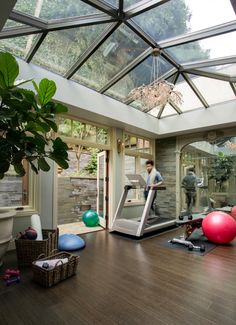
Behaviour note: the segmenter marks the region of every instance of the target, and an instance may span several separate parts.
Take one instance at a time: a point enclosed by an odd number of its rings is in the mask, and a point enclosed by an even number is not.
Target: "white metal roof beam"
[[[17,22],[31,26],[39,29],[44,30],[47,28],[47,23],[45,22],[41,19],[37,17],[31,17],[31,16],[24,13],[21,13],[17,11],[14,10],[10,13],[9,18]]]
[[[140,1],[136,4],[129,7],[124,11],[125,16],[125,20],[129,19],[144,12],[154,8],[163,4],[171,0],[152,0],[148,1],[144,0],[146,1]]]
[[[236,63],[236,56],[227,56],[229,57],[215,59],[211,59],[199,61],[193,62],[195,63],[190,63],[182,64],[181,68],[179,69],[182,71],[193,69],[197,69],[214,66],[220,65],[224,65],[229,64]]]
[[[235,20],[233,21],[215,26],[206,29],[186,34],[188,35],[183,35],[167,40],[159,42],[159,46],[162,48],[167,48],[191,42],[215,36],[234,31],[236,30],[236,24]]]
[[[224,81],[231,81],[231,77],[227,75],[223,74],[221,74],[213,73],[201,70],[191,69],[189,69],[182,72],[191,74],[205,77],[213,79],[216,79]]]
[[[113,17],[118,17],[118,9],[115,9],[113,6],[106,2],[101,0],[80,0],[83,2],[105,13]]]
[[[27,35],[34,34],[42,32],[40,29],[34,27],[26,26],[21,26],[17,27],[13,27],[5,30],[1,32],[0,33],[0,39],[13,38],[15,37]]]
[[[146,43],[154,48],[158,47],[156,42],[151,36],[144,32],[142,28],[135,22],[133,20],[129,20],[124,22],[132,31],[146,42]]]

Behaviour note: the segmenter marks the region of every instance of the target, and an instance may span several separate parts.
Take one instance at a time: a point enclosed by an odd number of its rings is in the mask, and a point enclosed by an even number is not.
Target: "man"
[[[154,166],[154,164],[153,160],[147,160],[145,164],[146,164],[146,187],[144,191],[144,196],[146,201],[147,200],[148,194],[150,189],[154,188],[162,184],[163,183],[163,179],[159,171],[158,172]],[[151,206],[151,210],[155,213],[154,207],[154,203],[157,195],[157,191],[155,191],[153,199]]]
[[[195,204],[196,198],[196,194],[197,178],[194,172],[194,168],[189,168],[187,172],[187,174],[182,180],[182,187],[184,188],[185,192],[186,199],[187,209],[186,213],[189,219],[192,219],[192,209]]]

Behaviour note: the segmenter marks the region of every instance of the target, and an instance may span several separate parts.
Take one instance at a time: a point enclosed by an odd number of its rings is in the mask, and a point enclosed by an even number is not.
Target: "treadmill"
[[[145,188],[146,184],[143,178],[139,175],[126,175],[131,183],[133,185],[125,185],[112,223],[111,232],[115,231],[121,233],[134,236],[136,237],[140,237],[147,233],[152,232],[156,230],[166,228],[175,225],[176,219],[171,220],[162,218],[159,216],[151,216],[150,213],[152,203],[155,193],[155,191],[164,190],[167,188],[161,185],[153,189],[150,189],[148,195],[147,199],[144,205],[139,206],[139,210],[137,215],[136,212],[129,213],[124,216],[124,207],[130,190],[134,189],[138,189]],[[128,211],[129,207],[127,205],[126,210]],[[135,205],[132,207],[135,208]]]

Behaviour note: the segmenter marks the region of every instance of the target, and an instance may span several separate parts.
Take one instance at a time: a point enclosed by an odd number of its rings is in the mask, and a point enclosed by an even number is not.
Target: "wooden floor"
[[[118,324],[133,325],[137,324],[148,325],[154,324],[195,325],[220,324],[218,325],[236,324],[236,240],[231,246],[220,246],[204,256],[198,256],[187,252],[161,246],[161,242],[164,238],[169,239],[181,230],[176,230],[138,242],[119,237],[103,231],[82,235],[86,242],[87,246],[80,254],[78,274],[50,289],[43,288],[32,282],[30,270],[21,269],[22,279],[21,283],[6,287],[2,280],[0,284],[0,325],[12,325],[77,324],[98,324],[107,325]],[[14,252],[10,252],[4,259],[5,263],[1,271],[9,267],[16,267],[16,258]]]

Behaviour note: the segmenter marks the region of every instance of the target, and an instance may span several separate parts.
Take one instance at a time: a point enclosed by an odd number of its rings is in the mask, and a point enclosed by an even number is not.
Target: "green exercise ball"
[[[88,210],[84,212],[82,216],[82,220],[87,227],[92,227],[97,226],[99,222],[99,218],[97,213],[93,210]]]

